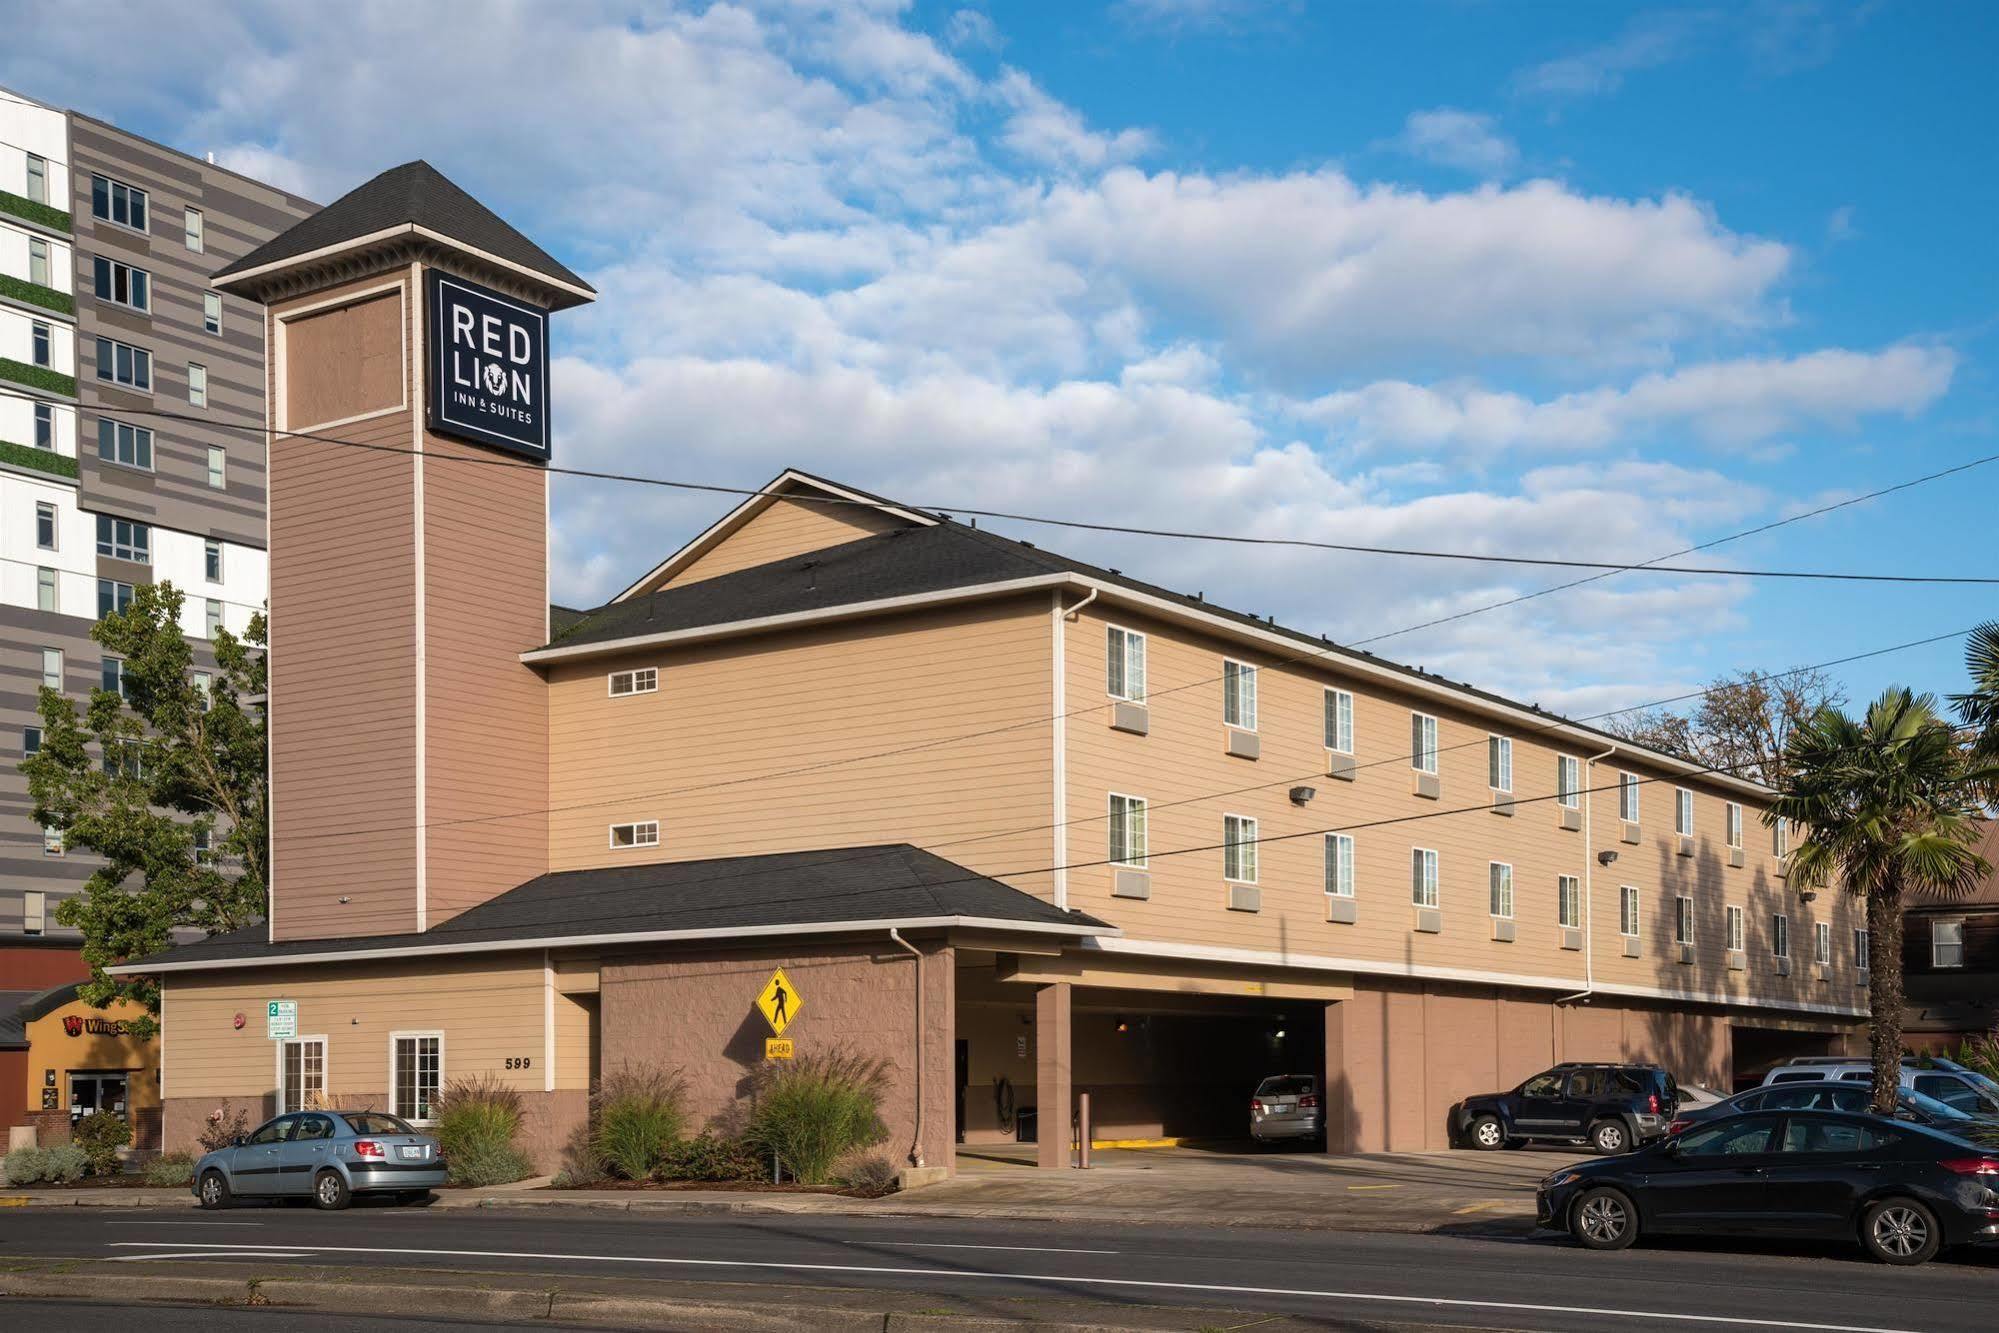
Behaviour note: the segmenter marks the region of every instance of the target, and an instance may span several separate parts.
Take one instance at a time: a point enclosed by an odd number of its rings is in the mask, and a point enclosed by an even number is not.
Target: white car
[[[1899,1086],[1938,1100],[1953,1108],[1975,1116],[1999,1116],[1999,1086],[1981,1074],[1949,1061],[1934,1061],[1927,1067],[1905,1058],[1900,1067]],[[1874,1074],[1870,1063],[1862,1060],[1837,1061],[1821,1057],[1809,1058],[1770,1069],[1763,1081],[1764,1086],[1787,1083],[1829,1081],[1871,1083]]]

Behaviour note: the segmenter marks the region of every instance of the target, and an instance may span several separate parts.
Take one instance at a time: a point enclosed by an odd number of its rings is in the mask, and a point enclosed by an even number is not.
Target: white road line
[[[169,1221],[106,1221],[105,1226],[152,1227],[238,1227],[259,1228],[265,1224],[250,1222],[191,1222]]]
[[[1109,1286],[1244,1295],[1282,1296],[1404,1305],[1580,1315],[1804,1331],[1808,1333],[1920,1333],[1916,1330],[1607,1307],[1579,1306],[1342,1291],[1163,1281],[1037,1273],[1000,1273],[975,1270],[844,1265],[793,1262],[393,1247],[313,1246],[313,1252],[462,1258],[466,1257],[623,1263],[681,1267],[724,1268],[995,1280],[1086,1286]],[[190,1241],[189,1248],[265,1253],[265,1257],[287,1257],[278,1246],[201,1245]],[[111,1242],[114,1247],[155,1248],[136,1242]]]
[[[312,1251],[285,1251],[264,1249],[252,1250],[226,1250],[150,1253],[126,1256],[113,1256],[111,1261],[132,1262],[156,1260],[211,1259],[243,1258],[248,1259],[286,1259],[312,1257]]]
[[[938,1248],[1019,1252],[1035,1252],[1094,1255],[1110,1255],[1122,1253],[1116,1250],[1049,1247],[907,1242],[894,1240],[877,1240],[873,1241],[844,1241],[839,1243],[847,1245],[869,1245],[911,1248]]]

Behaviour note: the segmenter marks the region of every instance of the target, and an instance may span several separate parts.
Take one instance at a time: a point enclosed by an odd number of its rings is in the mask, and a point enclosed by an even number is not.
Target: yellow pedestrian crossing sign
[[[802,1005],[802,999],[780,967],[773,974],[757,998],[756,1004],[774,1033],[781,1036],[796,1016]]]

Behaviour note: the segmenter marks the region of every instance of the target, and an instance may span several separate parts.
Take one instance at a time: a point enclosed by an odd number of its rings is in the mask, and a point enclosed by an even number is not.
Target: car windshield
[[[1901,1089],[1900,1100],[1902,1105],[1918,1112],[1931,1119],[1950,1122],[1970,1121],[1974,1118],[1970,1113],[1913,1089]]]
[[[367,1112],[347,1115],[343,1117],[356,1134],[408,1135],[416,1133],[406,1122],[394,1116],[382,1113]]]
[[[1275,1076],[1264,1079],[1257,1089],[1257,1096],[1297,1096],[1310,1093],[1312,1089],[1312,1078],[1305,1076]]]

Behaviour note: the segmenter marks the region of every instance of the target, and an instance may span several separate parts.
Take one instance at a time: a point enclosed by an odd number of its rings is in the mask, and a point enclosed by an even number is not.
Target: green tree
[[[1891,687],[1857,720],[1828,705],[1794,730],[1786,751],[1787,783],[1764,815],[1766,825],[1784,817],[1805,833],[1793,852],[1789,882],[1801,892],[1836,885],[1865,900],[1869,932],[1871,1043],[1876,1112],[1893,1114],[1902,1052],[1903,981],[1902,954],[1904,897],[1911,893],[1945,900],[1968,893],[1991,868],[1976,854],[1978,794],[1994,773],[1973,763],[1933,697]]]
[[[148,978],[110,978],[105,967],[171,946],[175,932],[195,928],[214,935],[254,923],[266,915],[268,804],[266,730],[262,704],[266,690],[265,617],[256,615],[243,639],[221,630],[213,643],[218,669],[198,683],[191,645],[179,628],[183,597],[170,583],[137,588],[129,609],[104,617],[90,632],[107,654],[123,660],[123,694],[99,688],[83,710],[56,689],[41,689],[42,749],[22,764],[38,822],[61,831],[67,848],[96,854],[104,860],[79,893],[59,904],[55,919],[82,932],[91,978],[81,987],[82,998],[99,1005],[121,998],[142,1002],[150,1013],[141,1023],[151,1035],[159,1007],[158,986]]]
[[[1988,621],[1975,628],[1968,637],[1966,651],[1967,670],[1971,678],[1971,690],[1964,694],[1951,697],[1965,723],[1976,731],[1973,749],[1981,762],[1999,764],[1999,621]],[[1999,801],[1999,791],[1987,792],[1992,800]]]

